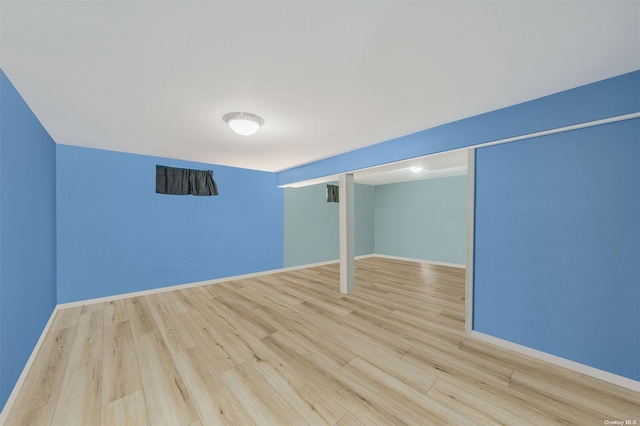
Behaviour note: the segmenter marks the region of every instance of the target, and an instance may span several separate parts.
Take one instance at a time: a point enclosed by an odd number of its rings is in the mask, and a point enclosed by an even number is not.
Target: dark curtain
[[[339,202],[339,186],[333,185],[327,185],[327,202]]]
[[[218,195],[218,191],[217,186],[214,180],[212,171],[204,170],[197,170],[171,167],[156,165],[156,193],[164,194],[177,195],[213,196]]]

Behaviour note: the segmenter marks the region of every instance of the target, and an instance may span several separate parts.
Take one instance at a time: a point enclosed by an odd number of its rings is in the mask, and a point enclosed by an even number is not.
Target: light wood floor
[[[356,261],[357,291],[352,296],[339,293],[338,264],[68,309],[59,311],[7,420],[8,425],[207,425],[211,424],[262,425],[305,425],[486,424],[533,425],[556,424],[603,425],[605,420],[640,420],[640,395],[464,336],[464,270],[376,258]]]

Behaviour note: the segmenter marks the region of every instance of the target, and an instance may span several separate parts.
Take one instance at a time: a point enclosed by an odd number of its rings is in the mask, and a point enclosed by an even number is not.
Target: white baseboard
[[[471,331],[471,337],[498,346],[544,361],[587,375],[591,377],[605,381],[640,393],[640,382],[599,369],[547,353],[511,342],[476,331]]]
[[[175,285],[127,293],[123,293],[115,295],[64,303],[57,305],[62,309],[92,304],[101,303],[130,298],[166,292],[195,287],[245,279],[266,275],[318,266],[321,266],[337,262],[338,261],[331,261],[321,262],[313,264],[296,266],[239,275],[231,276],[214,279]]]
[[[466,269],[466,265],[462,264],[453,263],[429,260],[413,258],[404,257],[391,255],[381,254],[372,254],[371,257],[377,257],[395,260],[407,261],[411,262],[426,263],[434,265]]]
[[[339,262],[339,259],[326,261],[309,264],[299,265],[252,273],[225,277],[197,282],[188,283],[169,286],[135,292],[125,293],[97,298],[88,299],[72,302],[63,303],[56,306],[62,309],[86,305],[90,304],[101,303],[159,293],[195,287],[245,279],[266,275],[268,275],[302,269],[310,268],[332,264]],[[355,259],[360,259],[378,256],[374,254],[367,254],[369,255],[356,256]]]
[[[32,365],[40,349],[51,326],[58,310],[58,304],[54,309],[49,318],[49,319],[41,333],[39,338],[19,377],[0,414],[0,425],[4,425],[5,422],[10,411]]]
[[[63,309],[91,304],[108,302],[112,301],[183,289],[195,287],[245,279],[261,276],[321,266],[338,263],[339,259],[325,261],[309,264],[299,265],[233,276],[224,277],[216,279],[202,281],[175,285],[135,292],[125,293],[97,298],[87,299],[73,302],[61,303],[56,307]],[[411,258],[372,253],[370,254],[355,256],[356,260],[376,257],[422,263],[460,268],[465,268],[465,265]]]

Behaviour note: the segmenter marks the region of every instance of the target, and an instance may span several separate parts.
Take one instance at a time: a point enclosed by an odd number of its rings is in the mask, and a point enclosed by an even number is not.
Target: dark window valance
[[[335,185],[327,185],[327,202],[339,202],[339,186]]]
[[[218,195],[218,191],[217,186],[213,178],[213,172],[208,170],[199,170],[179,168],[156,165],[156,193],[164,194],[177,195],[213,196]]]

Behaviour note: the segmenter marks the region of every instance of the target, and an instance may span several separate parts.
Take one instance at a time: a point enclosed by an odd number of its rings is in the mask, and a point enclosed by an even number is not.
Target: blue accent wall
[[[635,119],[529,140],[484,148],[476,150],[476,173],[474,329],[481,332],[636,380],[640,379],[640,119]]]
[[[31,111],[4,73],[0,70],[0,399],[0,409],[4,406],[32,351],[56,305],[56,254],[55,143]]]
[[[627,74],[576,88],[527,102],[479,115],[352,151],[346,153],[278,172],[278,186],[356,170],[407,159],[527,134],[640,111],[640,70]]]
[[[339,204],[326,202],[326,183],[299,188],[285,188],[285,217],[284,243],[285,249],[284,262],[285,266],[295,266],[339,259]],[[361,255],[374,253],[374,186],[354,184],[355,236],[355,255]]]
[[[276,187],[276,174],[267,172],[68,146],[57,145],[58,303],[69,302],[274,269],[283,267],[283,190]],[[181,196],[155,194],[155,164],[189,168],[212,170],[221,195],[211,197]]]
[[[375,186],[375,253],[466,265],[467,191],[467,176],[463,175]]]

